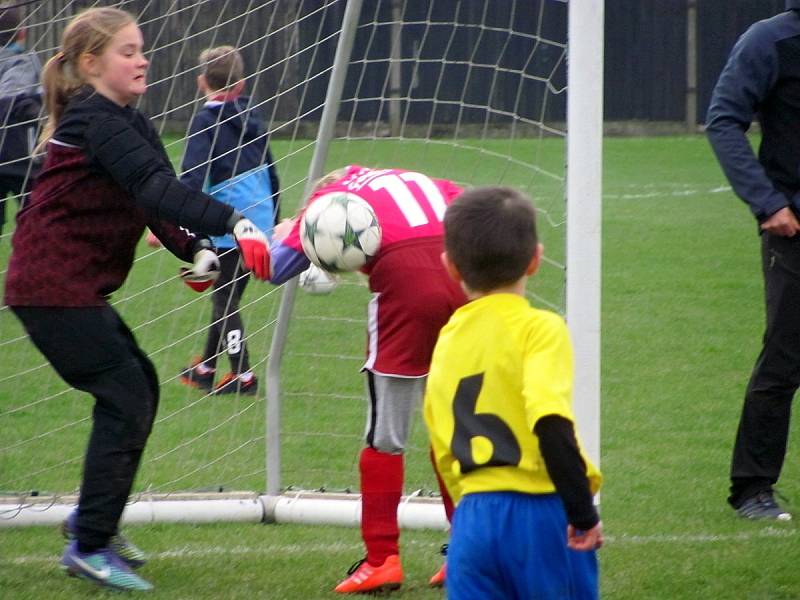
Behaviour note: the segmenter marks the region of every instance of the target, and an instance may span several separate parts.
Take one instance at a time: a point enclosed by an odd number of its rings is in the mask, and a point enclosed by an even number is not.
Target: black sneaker
[[[253,374],[248,381],[242,380],[241,375],[237,375],[231,372],[224,376],[222,380],[214,388],[212,394],[217,395],[235,394],[252,395],[256,395],[258,384],[257,379]]]
[[[772,491],[762,491],[744,501],[736,511],[740,517],[748,519],[765,519],[781,521],[788,521],[792,519],[791,514],[783,509],[775,500]]]
[[[215,371],[210,371],[206,373],[202,374],[197,371],[197,367],[202,361],[198,358],[193,360],[191,365],[183,369],[179,375],[180,382],[185,385],[207,391],[212,391]]]

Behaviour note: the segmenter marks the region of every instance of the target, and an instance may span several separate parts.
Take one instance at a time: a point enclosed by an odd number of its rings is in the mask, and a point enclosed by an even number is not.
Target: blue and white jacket
[[[181,181],[193,189],[201,190],[230,205],[243,214],[263,231],[270,234],[279,214],[279,181],[268,141],[268,137],[263,118],[258,110],[250,107],[250,98],[243,96],[225,101],[208,100],[191,121],[182,167]],[[218,249],[226,249],[236,247],[235,241],[231,235],[212,238]]]

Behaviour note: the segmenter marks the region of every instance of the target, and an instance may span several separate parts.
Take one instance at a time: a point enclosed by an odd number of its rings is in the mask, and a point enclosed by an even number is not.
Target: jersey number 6
[[[501,418],[493,414],[475,412],[477,401],[483,382],[483,373],[461,379],[457,388],[453,405],[455,425],[451,447],[453,454],[459,461],[462,473],[468,473],[480,467],[495,466],[517,466],[521,459],[521,450],[518,442],[511,429]],[[479,464],[474,459],[472,449],[472,440],[477,437],[487,438],[492,446],[492,453],[488,461]]]

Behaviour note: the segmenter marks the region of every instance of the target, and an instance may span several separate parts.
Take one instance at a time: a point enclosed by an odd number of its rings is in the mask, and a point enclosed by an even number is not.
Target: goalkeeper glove
[[[250,220],[243,218],[234,225],[233,235],[238,245],[244,266],[252,272],[257,279],[268,280],[271,274],[270,257],[267,237]]]
[[[195,291],[202,292],[214,284],[220,273],[220,262],[215,252],[207,248],[202,248],[194,253],[194,260],[192,268],[181,267],[179,274],[184,283]]]

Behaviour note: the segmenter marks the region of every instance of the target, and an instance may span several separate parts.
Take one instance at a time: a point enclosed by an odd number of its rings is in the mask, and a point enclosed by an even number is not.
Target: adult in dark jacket
[[[729,503],[743,518],[789,520],[792,516],[775,500],[773,487],[779,479],[786,451],[792,400],[800,384],[800,243],[800,75],[800,0],[788,0],[785,12],[754,24],[739,38],[715,87],[708,112],[706,128],[712,146],[722,167],[736,194],[748,204],[759,225],[766,296],[767,323],[761,352],[757,360],[748,385],[732,457]],[[757,159],[745,134],[756,115],[760,122],[762,138]]]
[[[77,15],[63,32],[62,50],[45,65],[43,80],[49,119],[42,136],[47,148],[45,163],[30,198],[19,213],[6,280],[5,301],[24,326],[33,342],[67,383],[94,396],[93,424],[86,455],[77,514],[66,521],[65,530],[73,540],[67,545],[61,563],[65,571],[113,589],[146,590],[153,587],[131,570],[144,562],[143,553],[119,535],[118,526],[157,410],[159,391],[157,372],[107,298],[123,284],[132,265],[136,246],[148,224],[173,255],[193,263],[192,276],[212,278],[219,264],[209,239],[186,230],[218,235],[233,232],[246,266],[262,279],[269,275],[266,236],[236,210],[178,182],[156,132],[145,116],[127,105],[145,92],[147,67],[140,30],[131,14],[114,8],[92,8]]]

